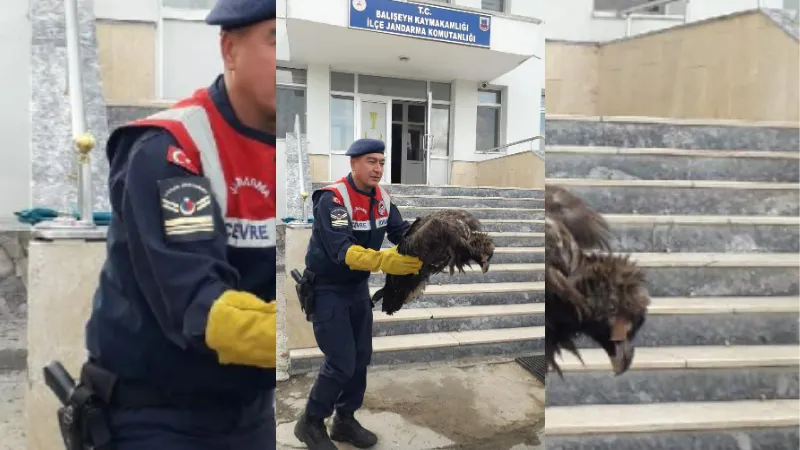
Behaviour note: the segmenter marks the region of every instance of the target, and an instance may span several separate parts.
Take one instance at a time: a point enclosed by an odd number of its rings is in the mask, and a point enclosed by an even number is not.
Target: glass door
[[[391,183],[391,131],[389,118],[391,113],[391,99],[383,97],[362,95],[360,99],[359,107],[360,111],[359,130],[357,134],[359,139],[364,138],[375,139],[383,141],[386,147],[385,154],[386,159],[382,183]]]
[[[405,184],[426,184],[427,172],[427,165],[424,145],[424,141],[426,118],[426,107],[424,103],[420,102],[405,102],[402,104],[403,110],[403,132],[402,147],[404,151],[402,162],[402,182]]]

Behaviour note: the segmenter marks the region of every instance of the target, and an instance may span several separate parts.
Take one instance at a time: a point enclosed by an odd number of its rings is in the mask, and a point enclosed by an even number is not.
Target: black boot
[[[355,419],[353,413],[341,412],[337,411],[333,419],[331,431],[331,439],[340,442],[346,442],[351,444],[358,448],[368,448],[373,446],[377,443],[378,439],[376,435],[362,427],[360,423]]]
[[[337,450],[337,448],[330,438],[327,431],[324,421],[320,419],[309,418],[305,411],[298,421],[294,429],[294,434],[302,443],[306,444],[309,450]]]

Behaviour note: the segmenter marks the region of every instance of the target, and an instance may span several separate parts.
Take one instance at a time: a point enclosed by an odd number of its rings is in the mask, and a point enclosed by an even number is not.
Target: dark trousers
[[[367,384],[367,366],[371,363],[372,347],[372,330],[373,318],[368,285],[366,281],[358,285],[349,286],[315,285],[316,311],[311,318],[316,341],[325,358],[318,377],[311,391],[307,406],[307,412],[310,417],[323,419],[332,415],[334,409],[344,412],[353,412],[361,407]]]
[[[115,450],[276,450],[276,426],[274,410],[274,390],[267,395],[263,395],[242,406],[229,406],[176,409],[154,408],[128,409],[113,409],[110,413],[111,429]]]

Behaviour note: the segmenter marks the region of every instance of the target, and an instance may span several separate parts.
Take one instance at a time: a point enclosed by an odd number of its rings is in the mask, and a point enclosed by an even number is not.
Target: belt
[[[245,406],[254,401],[261,395],[267,391],[255,392],[253,396],[244,396],[239,393],[234,394],[224,393],[194,392],[187,392],[169,391],[142,385],[125,382],[121,382],[115,387],[109,406],[128,409],[145,408],[224,408]]]
[[[203,391],[195,392],[185,392],[162,389],[141,383],[121,379],[92,361],[84,365],[82,378],[109,406],[124,409],[153,408],[218,408],[243,407],[255,401],[262,395],[267,395],[270,402],[275,390],[261,390],[250,393],[212,392]]]

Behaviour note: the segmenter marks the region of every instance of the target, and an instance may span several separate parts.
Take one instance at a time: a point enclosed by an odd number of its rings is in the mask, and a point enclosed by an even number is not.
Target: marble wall
[[[29,231],[21,229],[12,229],[0,228],[0,380],[10,377],[16,379],[14,375],[26,370],[27,345],[28,279],[28,249]],[[9,402],[8,398],[3,397],[3,387],[0,385],[0,402]],[[0,434],[2,434],[3,427],[0,419]],[[0,417],[4,413],[0,408]]]
[[[25,321],[27,312],[27,269],[29,232],[21,230],[15,231],[0,231],[0,321]]]
[[[32,158],[32,203],[36,206],[60,208],[77,208],[77,190],[74,182],[70,177],[76,170],[69,91],[65,12],[63,0],[30,0],[30,14],[32,30],[31,79],[32,92],[31,105],[31,122],[37,125],[32,130],[31,146]],[[105,101],[100,73],[93,0],[78,0],[79,33],[86,128],[96,139],[97,145],[92,161],[94,196],[94,209],[99,210],[108,210],[108,197],[106,184],[108,168],[103,151],[108,134]]]

